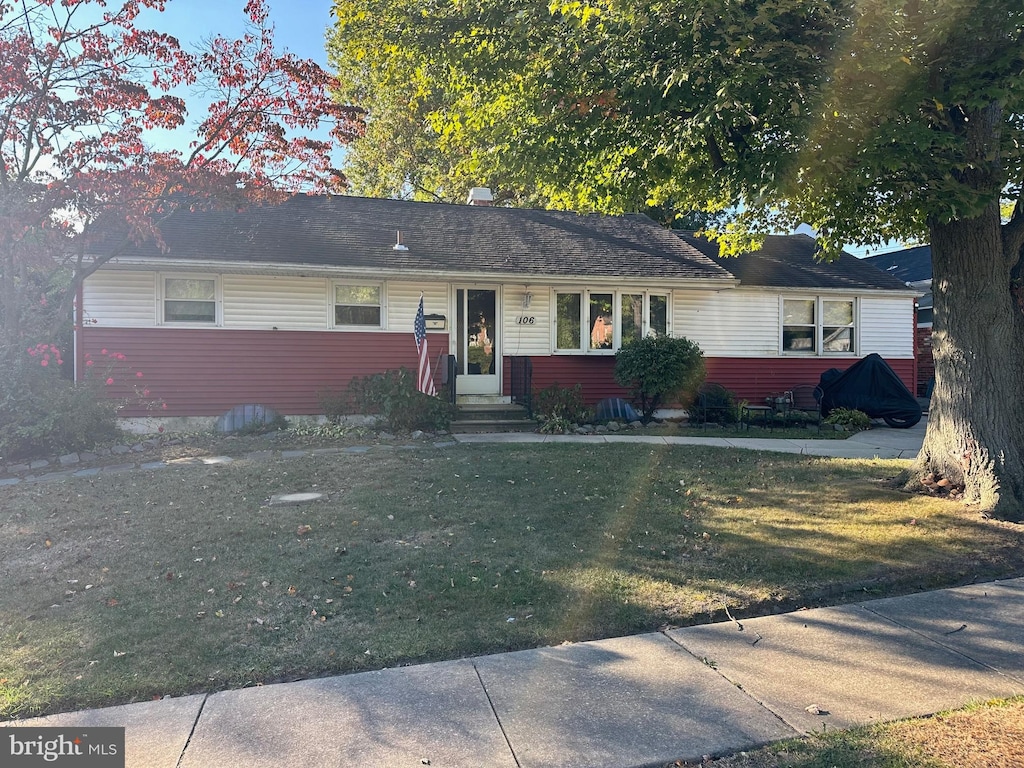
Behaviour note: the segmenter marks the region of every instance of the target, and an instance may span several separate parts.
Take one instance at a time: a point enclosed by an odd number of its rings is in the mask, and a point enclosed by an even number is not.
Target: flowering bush
[[[119,433],[115,420],[120,403],[102,398],[96,386],[88,382],[76,384],[61,375],[61,369],[65,364],[59,348],[48,344],[40,344],[29,349],[0,349],[0,460],[8,461],[85,449],[114,437]]]
[[[66,363],[59,348],[52,344],[42,343],[27,349],[0,347],[0,462],[82,450],[116,438],[120,433],[116,423],[117,414],[129,401],[142,402],[150,409],[167,407],[163,402],[150,400],[150,390],[143,384],[144,373],[130,368],[125,355],[103,349],[97,357],[85,354],[85,381],[76,383],[62,373]]]

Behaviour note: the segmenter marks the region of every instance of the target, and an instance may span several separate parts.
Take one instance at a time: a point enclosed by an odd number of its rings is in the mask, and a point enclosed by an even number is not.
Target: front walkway
[[[908,429],[894,429],[886,427],[877,427],[857,433],[844,440],[778,439],[767,437],[696,437],[650,436],[621,433],[597,435],[544,435],[536,433],[503,433],[461,434],[453,436],[461,443],[643,443],[665,445],[703,445],[824,456],[852,458],[914,458],[921,448],[927,422],[926,416],[915,427]]]

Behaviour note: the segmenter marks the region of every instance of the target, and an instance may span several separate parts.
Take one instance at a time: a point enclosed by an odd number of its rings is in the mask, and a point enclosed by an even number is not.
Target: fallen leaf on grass
[[[310,525],[303,524],[297,527],[297,535],[302,536],[306,535],[310,533],[312,529]]]

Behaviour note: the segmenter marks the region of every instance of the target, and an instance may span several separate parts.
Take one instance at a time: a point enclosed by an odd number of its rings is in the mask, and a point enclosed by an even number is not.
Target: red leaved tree
[[[86,277],[130,243],[159,238],[158,223],[179,206],[238,206],[300,192],[341,191],[345,178],[331,166],[330,150],[336,142],[346,143],[362,131],[361,111],[331,101],[332,78],[314,62],[276,51],[264,0],[246,2],[247,31],[239,41],[212,36],[193,53],[167,33],[135,27],[141,11],[164,11],[165,0],[127,0],[110,5],[104,0],[0,0],[0,344],[50,339],[69,318],[76,289]],[[188,152],[157,148],[161,131],[187,130],[188,115],[181,91],[190,91],[210,106],[196,126]]]

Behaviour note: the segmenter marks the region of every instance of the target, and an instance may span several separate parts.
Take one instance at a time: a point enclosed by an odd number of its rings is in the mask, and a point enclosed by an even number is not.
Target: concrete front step
[[[452,423],[450,429],[454,433],[511,432],[533,432],[538,424],[529,417],[525,408],[519,404],[493,403],[459,404],[457,417]]]
[[[524,407],[516,405],[507,405],[485,406],[475,405],[477,406],[459,406],[456,419],[464,421],[518,420],[529,420],[528,413]]]
[[[464,419],[451,422],[449,431],[454,434],[501,432],[534,432],[537,427],[537,422],[531,419],[491,419],[487,420],[473,419]]]

